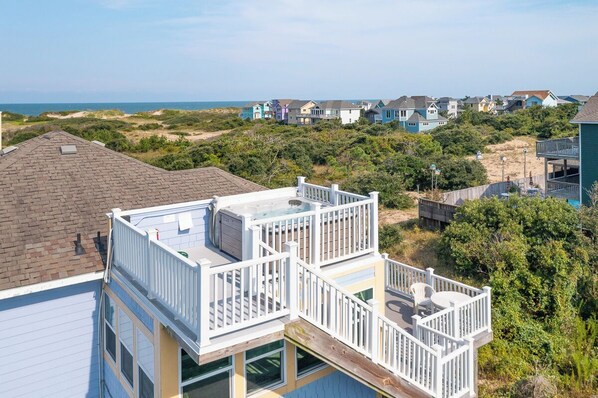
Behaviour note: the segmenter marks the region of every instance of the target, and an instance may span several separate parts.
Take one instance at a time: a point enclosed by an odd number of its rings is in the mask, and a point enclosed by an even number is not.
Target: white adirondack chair
[[[410,291],[413,297],[414,303],[414,314],[417,314],[420,306],[424,306],[431,309],[432,305],[431,297],[435,292],[433,287],[425,283],[415,283],[410,286]]]

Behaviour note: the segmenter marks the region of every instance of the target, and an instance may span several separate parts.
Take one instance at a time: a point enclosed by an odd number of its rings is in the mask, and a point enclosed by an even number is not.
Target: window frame
[[[224,368],[218,369],[210,372],[203,375],[192,378],[183,382],[182,379],[182,352],[183,348],[179,347],[178,354],[178,365],[179,375],[178,379],[179,387],[179,394],[182,398],[183,394],[183,387],[194,383],[214,376],[225,372],[229,372],[229,381],[231,397],[235,397],[235,385],[234,381],[235,369],[235,355],[230,355],[231,361],[230,365]]]
[[[104,352],[108,354],[111,359],[113,364],[115,365],[117,364],[118,350],[118,335],[116,329],[116,325],[112,325],[106,318],[106,310],[108,302],[112,303],[113,314],[112,316],[114,323],[118,324],[118,315],[117,317],[118,310],[113,301],[110,297],[106,292],[102,292],[104,296],[104,308],[102,312],[102,315],[104,319],[104,336],[103,340]],[[115,346],[114,349],[114,357],[107,348],[106,330],[105,329],[107,325],[114,335]]]
[[[134,361],[137,367],[137,377],[136,396],[141,398],[141,374],[140,372],[141,370],[152,383],[153,388],[152,395],[153,398],[156,398],[155,367],[156,354],[155,351],[155,346],[153,343],[153,339],[148,337],[144,331],[138,327],[134,325],[135,333],[135,354]],[[140,346],[139,341],[139,337],[140,333],[146,339],[147,339],[152,348],[152,361],[154,364],[153,375],[150,376],[148,370],[144,367],[139,360],[140,357],[139,352]]]
[[[245,396],[248,397],[257,395],[262,393],[266,390],[279,388],[284,386],[288,383],[286,372],[287,369],[286,364],[286,340],[282,339],[282,347],[271,351],[269,351],[248,360],[247,357],[247,350],[243,352],[244,360],[244,372],[243,372],[245,383]],[[247,373],[247,365],[279,352],[281,355],[280,365],[281,380],[262,387],[252,392],[248,392]],[[271,344],[272,343],[268,343],[264,345]],[[260,346],[253,348],[259,348]]]
[[[295,379],[298,380],[318,372],[325,369],[329,367],[329,365],[325,362],[321,360],[319,360],[323,362],[321,364],[314,367],[302,373],[299,373],[297,349],[298,351],[299,347],[295,346],[295,351],[294,349],[295,355]]]
[[[119,332],[118,336],[119,358],[119,370],[120,374],[126,381],[131,390],[135,391],[135,375],[136,355],[135,351],[136,343],[136,338],[135,333],[136,325],[131,318],[123,309],[119,307]],[[132,343],[133,347],[129,348],[123,341],[121,337],[121,324],[120,326],[121,311],[129,321],[131,324],[132,339]],[[132,365],[132,376],[131,374],[132,379],[130,382],[123,369],[123,347],[128,352],[131,357]]]

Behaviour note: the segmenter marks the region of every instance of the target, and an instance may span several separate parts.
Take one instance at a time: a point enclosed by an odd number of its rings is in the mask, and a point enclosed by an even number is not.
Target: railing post
[[[338,198],[337,193],[339,189],[339,188],[338,184],[332,184],[330,188],[330,203],[334,206],[336,206],[338,203]]]
[[[475,386],[475,376],[476,366],[474,366],[474,356],[475,354],[474,339],[470,337],[463,338],[468,345],[468,352],[467,350],[468,358],[467,379],[469,390],[469,397],[476,397]]]
[[[257,226],[252,226],[250,227],[251,243],[251,259],[256,259],[262,257],[261,253],[260,255],[261,249],[260,243],[261,239],[261,228]]]
[[[321,229],[321,203],[317,202],[311,203],[312,208],[315,213],[313,217],[313,222],[310,228],[310,234],[311,238],[310,241],[311,245],[310,249],[311,255],[311,264],[319,270],[321,247],[320,249],[321,241],[320,237]]]
[[[390,284],[390,273],[391,271],[388,266],[388,259],[389,257],[388,253],[382,253],[381,256],[383,258],[384,264],[384,289],[386,289]]]
[[[457,339],[461,338],[460,322],[460,318],[459,307],[455,302],[451,301],[450,304],[450,308],[452,308],[453,312],[453,337]]]
[[[253,252],[252,245],[253,245],[252,236],[252,231],[250,230],[251,224],[251,215],[245,214],[241,215],[242,225],[241,227],[242,231],[242,239],[241,246],[242,244],[241,255],[241,260],[244,261],[252,258],[251,256]]]
[[[374,253],[378,253],[379,248],[378,233],[378,201],[379,193],[375,191],[368,194],[373,201],[371,205],[370,224],[370,236],[371,240],[370,245],[374,250]]]
[[[198,330],[198,343],[200,347],[202,347],[210,344],[209,334],[210,308],[210,268],[212,264],[208,259],[200,259],[197,263],[198,267],[197,268],[198,281],[197,286],[197,301],[196,306],[197,310]]]
[[[379,337],[380,333],[379,324],[379,315],[378,308],[379,304],[378,300],[371,299],[366,302],[372,307],[370,329],[371,356],[372,362],[377,363],[379,362]]]
[[[297,191],[299,197],[304,197],[304,189],[305,177],[303,176],[298,176],[297,179],[298,180]]]
[[[156,238],[157,230],[155,229],[151,229],[146,232],[147,244],[147,276],[148,280],[147,281],[148,285],[147,288],[148,294],[148,298],[150,299],[154,298],[155,284],[155,273],[156,271],[154,262],[151,253],[152,253],[151,248],[151,240]]]
[[[289,254],[286,263],[286,277],[287,305],[289,312],[289,316],[290,320],[294,320],[298,318],[298,269],[297,262],[298,244],[295,242],[291,241],[285,243],[285,252]]]
[[[429,267],[427,268],[426,269],[426,284],[430,285],[431,287],[435,289],[434,282],[434,268]]]
[[[491,287],[487,286],[485,286],[481,289],[487,294],[486,301],[486,306],[485,310],[487,319],[487,330],[489,333],[492,332],[491,309]]]
[[[443,359],[442,361],[443,353],[443,347],[435,343],[432,347],[436,354],[436,358],[435,379],[435,387],[434,389],[436,393],[434,397],[443,398]]]
[[[420,336],[419,335],[419,327],[418,327],[421,320],[421,316],[417,315],[412,315],[412,335],[419,340],[421,340]]]

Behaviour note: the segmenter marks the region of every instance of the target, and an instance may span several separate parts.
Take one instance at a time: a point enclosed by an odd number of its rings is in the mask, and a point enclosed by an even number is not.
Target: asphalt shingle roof
[[[214,194],[222,196],[262,190],[263,187],[213,167],[179,171],[162,170],[64,132],[51,132],[19,144],[18,149],[0,157],[0,250],[0,290],[60,279],[102,270],[103,266],[101,255],[96,248],[94,239],[99,231],[104,241],[108,230],[106,214],[113,208],[132,209],[211,198]],[[74,243],[77,233],[81,234],[85,255],[75,255]],[[61,155],[61,145],[76,145],[77,154]]]
[[[590,97],[579,113],[572,119],[571,123],[594,123],[598,122],[598,91],[594,96]]]

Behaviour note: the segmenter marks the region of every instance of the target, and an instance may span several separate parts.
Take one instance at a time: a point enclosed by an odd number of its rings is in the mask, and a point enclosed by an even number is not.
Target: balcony
[[[217,346],[223,347],[251,334],[254,329],[276,322],[286,327],[304,321],[347,349],[366,358],[392,375],[397,375],[429,396],[451,398],[474,391],[474,349],[491,339],[490,288],[479,289],[436,275],[432,269],[422,270],[391,260],[378,253],[378,198],[375,192],[365,196],[343,191],[336,185],[325,187],[309,184],[301,177],[295,187],[224,197],[203,201],[129,211],[114,210],[112,216],[113,276],[128,286],[135,294],[176,337],[180,344],[197,358]],[[403,305],[393,311],[379,312],[376,301],[362,302],[325,274],[326,267],[349,261],[359,261],[368,255],[384,263],[385,289],[401,298]],[[428,283],[438,292],[459,292],[465,300],[429,315],[420,316],[412,314],[410,286],[418,282]],[[411,320],[406,325],[400,318]]]
[[[579,174],[575,174],[573,175],[549,179],[546,182],[546,195],[563,199],[578,201],[580,200],[580,195]]]
[[[579,137],[571,137],[567,138],[563,138],[550,140],[540,141],[536,142],[536,156],[541,157],[557,159],[579,159]]]

